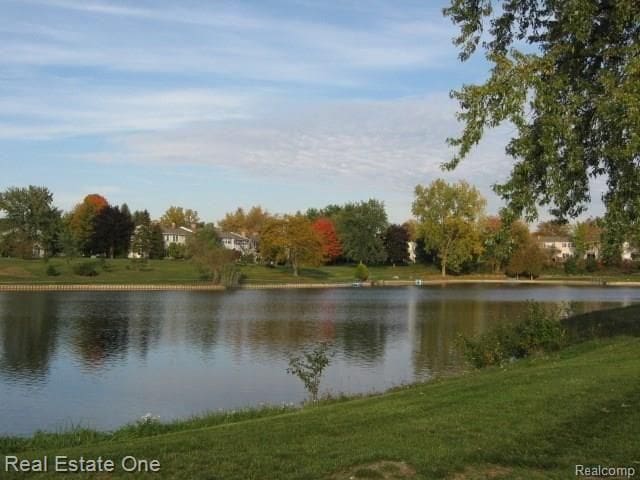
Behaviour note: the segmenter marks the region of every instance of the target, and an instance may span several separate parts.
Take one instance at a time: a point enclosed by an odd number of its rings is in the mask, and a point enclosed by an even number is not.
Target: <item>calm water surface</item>
[[[473,334],[514,317],[528,298],[539,302],[568,304],[577,312],[626,305],[640,301],[640,289],[593,287],[499,286],[464,285],[427,288],[245,291],[227,292],[89,292],[0,293],[0,434],[29,434],[39,429],[58,430],[78,424],[100,429],[112,429],[151,413],[167,420],[215,410],[269,404],[298,403],[306,396],[300,381],[286,373],[289,356],[320,341],[330,341],[336,353],[323,381],[323,392],[350,393],[370,392],[459,370],[463,364],[454,342],[458,333]]]

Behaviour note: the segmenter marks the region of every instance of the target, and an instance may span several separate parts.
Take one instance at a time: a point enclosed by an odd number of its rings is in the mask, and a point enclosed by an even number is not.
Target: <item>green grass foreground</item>
[[[0,284],[132,284],[197,284],[206,283],[197,268],[191,262],[183,260],[151,260],[144,264],[137,264],[127,259],[106,260],[103,266],[97,266],[98,276],[81,276],[73,272],[73,266],[90,259],[75,259],[70,262],[63,258],[53,258],[48,261],[0,258]],[[294,276],[290,268],[281,266],[274,268],[254,264],[240,266],[243,277],[242,283],[249,285],[317,284],[349,283],[354,281],[355,265],[340,265],[301,269],[299,277]],[[441,278],[439,270],[434,266],[417,264],[406,266],[369,266],[370,280],[377,281],[413,281],[417,279],[428,280],[437,280]],[[640,281],[640,274],[626,275],[609,273],[605,275],[580,275],[568,276],[548,274],[540,278],[549,280],[597,282],[604,281]],[[507,279],[504,275],[473,274],[448,277],[455,279],[481,280],[486,279]],[[58,274],[54,276],[47,275],[48,266],[53,266]]]
[[[593,340],[565,349],[552,356],[531,358],[500,368],[489,368],[461,376],[403,388],[381,395],[331,403],[295,411],[266,410],[261,413],[218,421],[178,424],[165,433],[150,430],[151,437],[128,439],[124,431],[118,436],[76,438],[79,446],[64,448],[70,440],[66,435],[45,437],[13,445],[21,458],[63,455],[73,457],[122,459],[125,455],[161,460],[161,474],[132,475],[117,469],[116,473],[97,477],[57,474],[3,474],[2,478],[128,478],[207,479],[362,479],[366,478],[469,479],[495,478],[558,479],[574,478],[574,464],[633,466],[640,470],[637,436],[640,418],[640,338],[618,337],[605,340]],[[0,443],[4,453],[12,453],[7,439]]]

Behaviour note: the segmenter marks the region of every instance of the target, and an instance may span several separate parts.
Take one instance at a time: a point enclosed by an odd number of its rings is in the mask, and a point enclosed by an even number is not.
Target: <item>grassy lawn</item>
[[[165,283],[169,284],[203,282],[197,269],[191,262],[182,260],[152,260],[143,265],[135,263],[127,259],[106,260],[102,266],[98,260],[76,259],[70,262],[62,258],[54,258],[47,261],[0,258],[0,284],[50,284],[54,283],[113,284],[144,284]],[[241,265],[241,269],[244,276],[243,283],[248,284],[323,283],[348,283],[354,281],[355,266],[351,265],[325,266],[317,268],[302,268],[298,277],[294,277],[290,268],[281,266],[272,268],[262,265]],[[387,266],[369,266],[370,280],[377,281],[391,281],[395,280],[412,281],[417,279],[430,280],[441,279],[439,270],[433,265],[410,265],[397,267]],[[556,274],[543,275],[541,279],[546,280],[577,281],[583,280],[587,282],[608,281],[640,281],[640,274],[630,275],[608,275],[577,275],[571,276]],[[93,261],[97,263],[98,275],[92,277],[76,275],[73,271],[73,266],[86,261]],[[507,279],[502,275],[473,274],[471,275],[449,276],[448,279]],[[54,276],[47,274],[47,270],[51,265],[59,274]]]
[[[127,455],[161,460],[161,474],[140,475],[136,478],[207,479],[297,479],[430,478],[473,479],[494,478],[559,479],[574,478],[574,464],[634,466],[640,469],[637,434],[640,423],[640,338],[618,337],[614,339],[587,342],[564,350],[553,356],[532,358],[500,368],[490,368],[465,375],[401,389],[382,395],[326,404],[293,412],[272,411],[254,418],[239,417],[223,424],[218,421],[185,424],[184,429],[142,438],[110,437],[102,440],[76,439],[81,445],[70,447],[57,446],[54,437],[39,447],[36,442],[18,455],[22,458],[59,455],[112,458],[117,461]],[[118,469],[112,478],[133,478]],[[0,443],[4,453],[11,453],[6,441]],[[49,473],[46,478],[66,478],[62,474]],[[26,478],[15,473],[2,478]],[[91,478],[75,474],[72,478]]]

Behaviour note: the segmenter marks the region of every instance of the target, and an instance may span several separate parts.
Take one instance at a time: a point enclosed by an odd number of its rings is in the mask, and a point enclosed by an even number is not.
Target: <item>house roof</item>
[[[538,236],[537,238],[539,242],[546,242],[550,243],[563,242],[570,242],[572,241],[570,237],[566,236]]]
[[[194,234],[193,230],[190,229],[186,227],[182,227],[172,228],[163,227],[162,230],[163,235],[177,235],[188,236]]]
[[[251,240],[249,238],[234,232],[226,232],[220,231],[218,232],[220,239],[231,239],[243,241],[247,241]]]

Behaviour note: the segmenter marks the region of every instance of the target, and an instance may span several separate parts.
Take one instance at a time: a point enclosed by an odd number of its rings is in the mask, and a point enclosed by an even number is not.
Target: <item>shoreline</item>
[[[546,285],[569,286],[635,287],[640,287],[640,281],[608,281],[588,279],[582,280],[559,280],[547,279],[533,280],[525,279],[521,280],[511,279],[466,279],[453,278],[449,279],[433,279],[416,281],[412,280],[384,280],[369,282],[321,283],[293,283],[271,284],[258,283],[241,285],[237,287],[229,288],[220,285],[179,283],[174,284],[160,283],[134,284],[76,284],[52,283],[42,284],[28,283],[0,284],[0,292],[71,291],[209,291],[244,290],[299,289],[371,288],[384,287],[429,286],[464,284],[513,285]]]

